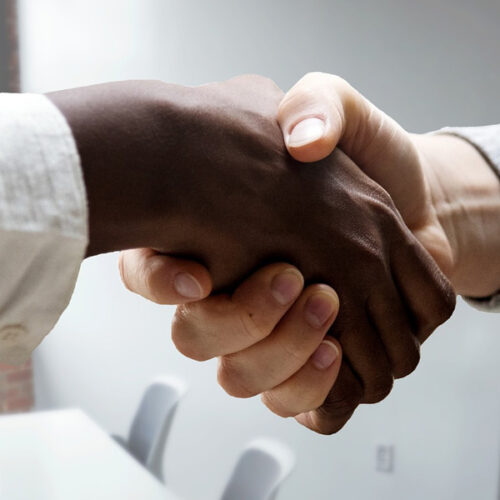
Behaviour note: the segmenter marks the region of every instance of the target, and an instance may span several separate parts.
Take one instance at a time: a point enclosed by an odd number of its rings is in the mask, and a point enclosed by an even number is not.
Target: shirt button
[[[3,342],[14,342],[25,336],[26,336],[27,332],[25,328],[21,325],[8,325],[0,329],[0,340]]]

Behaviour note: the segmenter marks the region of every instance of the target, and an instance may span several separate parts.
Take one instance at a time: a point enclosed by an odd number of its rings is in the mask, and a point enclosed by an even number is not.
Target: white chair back
[[[271,439],[261,438],[250,443],[241,454],[220,500],[274,500],[283,481],[289,475],[293,468],[295,460],[293,452],[287,447]]]
[[[177,379],[168,377],[154,380],[146,389],[131,426],[128,441],[128,449],[130,453],[160,480],[164,482],[163,467],[163,458],[167,440],[173,419],[179,402],[186,391],[185,384]]]

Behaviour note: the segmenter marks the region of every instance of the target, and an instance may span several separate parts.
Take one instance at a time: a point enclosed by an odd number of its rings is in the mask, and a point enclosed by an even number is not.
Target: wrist
[[[177,122],[170,117],[174,100],[169,100],[169,91],[176,93],[175,87],[158,82],[118,82],[51,93],[49,97],[65,116],[72,130],[79,152],[89,207],[89,242],[87,256],[123,249],[146,246],[155,246],[160,226],[165,239],[175,230],[168,216],[173,215],[176,197],[171,186],[179,163],[170,161],[177,146],[180,128],[177,109]]]
[[[413,139],[417,146],[422,158],[422,166],[431,197],[433,209],[445,234],[451,249],[452,263],[449,277],[457,293],[472,296],[486,296],[498,290],[500,283],[498,278],[500,271],[500,182],[486,161],[474,146],[463,139],[452,135],[439,134],[435,135],[414,135]]]

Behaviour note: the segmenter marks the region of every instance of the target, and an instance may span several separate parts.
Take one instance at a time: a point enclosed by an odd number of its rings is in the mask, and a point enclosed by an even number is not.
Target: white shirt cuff
[[[70,300],[88,241],[86,193],[77,148],[68,124],[62,114],[45,96],[32,94],[0,94],[0,349],[0,363],[19,363],[25,360],[53,327]]]
[[[479,151],[494,170],[496,174],[500,176],[500,124],[496,125],[492,125],[473,127],[446,127],[434,132],[438,134],[447,134],[456,136],[465,140],[475,147]]]

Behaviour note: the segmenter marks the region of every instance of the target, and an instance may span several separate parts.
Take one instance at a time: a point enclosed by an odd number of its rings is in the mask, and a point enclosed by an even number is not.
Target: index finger
[[[186,356],[200,361],[240,351],[260,341],[269,335],[300,294],[304,283],[301,273],[295,268],[287,264],[280,263],[269,265],[257,271],[243,282],[232,295],[221,294],[212,296],[204,300],[179,307],[176,313],[172,327],[172,338],[178,350]]]

